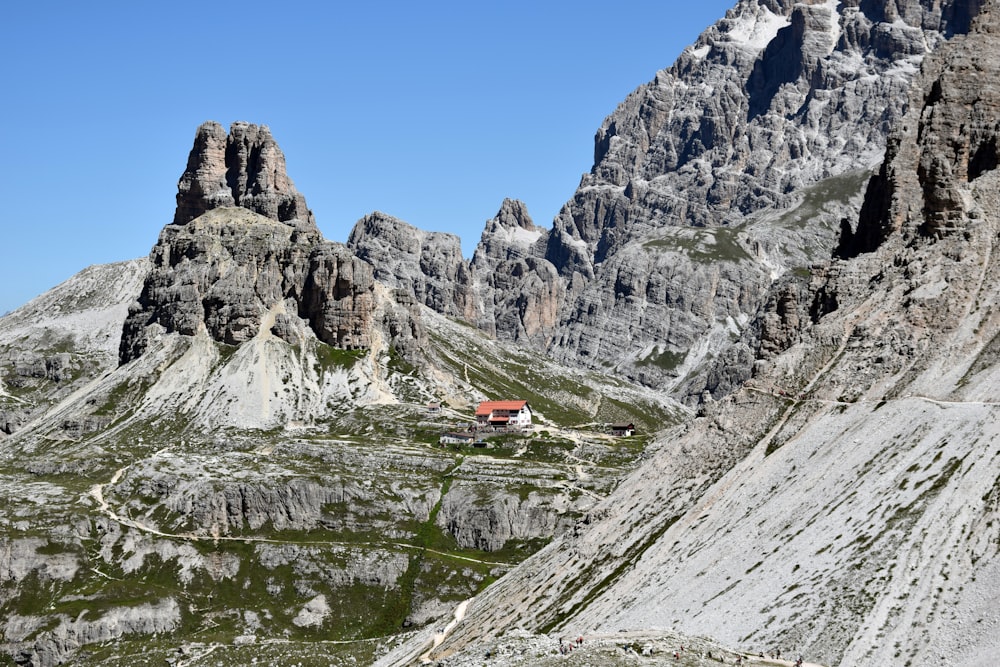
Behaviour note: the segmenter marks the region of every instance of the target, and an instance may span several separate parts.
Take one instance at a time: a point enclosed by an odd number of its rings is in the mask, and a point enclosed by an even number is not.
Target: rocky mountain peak
[[[297,220],[315,227],[315,220],[302,194],[298,192],[287,174],[284,156],[267,125],[257,125],[238,121],[231,125],[228,135],[220,124],[209,120],[198,128],[185,170],[178,183],[177,204],[173,224],[184,225],[208,211],[220,207],[243,207],[276,221],[285,222]]]
[[[529,214],[525,202],[508,198],[503,200],[500,208],[495,216],[486,222],[484,230],[474,255],[473,264],[489,271],[493,271],[496,267],[485,268],[484,262],[487,258],[499,260],[532,256],[543,257],[548,235],[547,231],[535,225]]]
[[[505,198],[502,203],[500,209],[495,217],[491,222],[495,222],[499,226],[507,228],[521,228],[529,231],[533,231],[537,229],[533,221],[528,212],[526,204],[520,200]]]
[[[419,242],[414,235],[422,234],[421,230],[398,218],[380,211],[375,211],[366,215],[356,222],[349,235],[347,243],[349,247],[361,246],[369,238],[391,237],[400,244],[415,247],[419,247]]]
[[[764,303],[769,285],[786,272],[806,273],[813,262],[830,256],[840,219],[856,220],[868,172],[881,162],[890,130],[907,110],[907,94],[925,56],[954,35],[966,33],[981,0],[869,0],[808,2],[741,0],[666,69],[630,95],[596,132],[594,166],[553,222],[544,257],[558,271],[565,293],[556,318],[560,328],[547,337],[551,355],[592,367],[613,364],[626,376],[669,389],[710,357],[719,357],[730,333],[739,330]]]
[[[535,226],[522,202],[507,198],[486,225],[471,262],[473,302],[463,301],[459,312],[475,312],[474,324],[501,339],[530,340],[555,358],[592,368],[614,366],[623,376],[685,396],[686,378],[706,377],[699,369],[721,357],[769,299],[768,291],[781,276],[810,274],[812,265],[829,258],[843,220],[857,220],[866,182],[883,157],[891,127],[907,112],[907,94],[924,58],[951,37],[966,33],[983,0],[740,0],[669,67],[629,95],[596,132],[594,165],[548,229]],[[428,270],[398,270],[399,253],[381,253],[349,241],[356,253],[374,266],[377,274],[428,276]],[[418,299],[443,313],[459,315],[451,304]],[[991,163],[986,148],[976,165]],[[788,284],[789,296],[801,287]]]
[[[549,240],[549,231],[534,225],[523,201],[505,199],[496,215],[487,222],[471,263],[478,309],[477,326],[492,335],[504,338],[544,341],[547,331],[555,325],[559,302],[563,293],[556,268],[544,257]]]

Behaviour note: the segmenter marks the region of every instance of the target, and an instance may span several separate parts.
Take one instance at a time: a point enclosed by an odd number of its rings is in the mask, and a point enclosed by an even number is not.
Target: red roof
[[[523,400],[507,400],[505,401],[487,401],[480,403],[476,411],[476,416],[488,416],[494,411],[518,411],[527,405],[527,401]]]

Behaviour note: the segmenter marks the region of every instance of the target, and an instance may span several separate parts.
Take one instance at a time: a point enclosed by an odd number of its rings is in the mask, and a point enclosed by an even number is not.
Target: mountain
[[[957,36],[924,62],[905,113],[890,136],[884,163],[869,182],[859,216],[845,225],[837,245],[839,257],[816,269],[797,303],[775,301],[760,321],[781,320],[794,332],[782,349],[756,355],[754,377],[724,399],[706,403],[698,417],[657,439],[651,458],[591,511],[578,530],[557,539],[468,604],[464,617],[430,655],[456,665],[472,664],[485,646],[530,647],[533,635],[611,637],[622,628],[708,636],[751,653],[799,655],[826,665],[988,665],[999,651],[995,601],[1000,595],[1000,519],[997,414],[1000,402],[997,241],[1000,237],[998,147],[1000,108],[1000,7],[985,6],[967,36]],[[405,664],[407,654],[430,646],[417,640],[379,664]],[[523,640],[500,639],[516,627]]]
[[[597,132],[594,168],[548,230],[535,224],[522,201],[504,200],[468,261],[454,236],[423,231],[378,211],[358,221],[346,245],[324,240],[267,126],[202,124],[178,184],[177,209],[145,259],[91,268],[0,320],[0,609],[2,648],[18,664],[407,664],[437,660],[451,665],[508,664],[710,664],[748,653],[798,654],[825,665],[983,664],[997,652],[998,549],[996,352],[1000,326],[994,247],[1000,235],[996,2],[889,0],[801,2],[742,0],[671,66],[626,99]],[[480,400],[527,400],[536,421],[530,432],[476,433],[461,445]],[[635,425],[639,435],[614,437],[612,423]]]
[[[843,219],[856,219],[868,177],[881,161],[888,133],[907,109],[907,92],[924,56],[951,36],[966,32],[980,0],[837,1],[742,0],[669,66],[631,94],[604,122],[595,136],[594,165],[548,229],[500,223],[523,231],[504,240],[495,233],[499,220],[515,219],[508,202],[488,225],[475,257],[518,257],[520,264],[498,267],[494,260],[473,262],[471,283],[477,284],[474,323],[500,338],[526,342],[562,361],[592,369],[612,368],[618,373],[695,405],[707,390],[718,399],[744,379],[749,369],[734,370],[721,377],[709,369],[720,355],[738,363],[747,353],[732,346],[767,299],[775,279],[808,274],[811,263],[828,258]]]
[[[19,665],[173,663],[223,655],[234,664],[297,659],[327,664],[370,659],[409,627],[431,624],[559,534],[567,531],[639,461],[651,432],[687,418],[686,409],[613,376],[567,368],[433,311],[423,300],[442,300],[450,275],[435,283],[405,282],[407,263],[455,257],[458,239],[418,234],[410,255],[394,248],[400,272],[378,273],[344,245],[325,240],[287,174],[283,156],[268,128],[239,122],[228,130],[211,121],[201,126],[178,186],[177,209],[146,259],[92,267],[0,320],[0,480],[0,616],[4,651]],[[467,430],[480,400],[513,398],[530,401],[538,428],[524,433],[477,434],[477,444],[442,446],[441,433]],[[614,439],[605,424],[621,421],[637,424],[643,435]]]
[[[60,286],[0,319],[0,339],[5,341],[5,371],[0,390],[0,433],[9,435],[84,386],[93,377],[116,365],[121,328],[132,300],[137,292],[148,269],[148,261],[142,259],[124,263],[90,267],[70,279]]]
[[[853,217],[866,175],[881,159],[887,133],[906,109],[906,93],[924,55],[949,36],[964,32],[979,2],[770,2],[742,1],[650,83],[631,94],[597,131],[594,167],[556,219],[547,254],[569,285],[551,351],[558,358],[579,360],[590,367],[609,359],[631,376],[680,393],[698,395],[700,388],[684,383],[687,376],[727,346],[731,330],[740,329],[761,304],[773,278],[825,258],[841,217]],[[623,339],[632,341],[624,351],[618,342]]]

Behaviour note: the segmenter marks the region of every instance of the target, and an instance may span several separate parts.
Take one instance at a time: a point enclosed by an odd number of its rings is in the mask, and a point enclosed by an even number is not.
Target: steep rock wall
[[[345,244],[356,256],[373,266],[375,279],[388,286],[411,291],[417,301],[443,314],[471,320],[473,309],[469,264],[462,257],[459,237],[450,234],[422,231],[403,221],[380,212],[375,212],[357,221]]]
[[[145,348],[147,327],[157,325],[167,332],[194,335],[203,325],[214,340],[235,346],[257,335],[264,314],[276,304],[288,300],[290,316],[303,319],[321,341],[340,348],[364,348],[370,345],[375,305],[372,269],[339,244],[323,241],[318,230],[297,228],[239,208],[219,208],[183,225],[167,225],[150,255],[152,268],[137,302],[132,306],[125,324],[120,349],[120,361],[124,364],[140,356]],[[290,336],[288,327],[277,327],[275,334]]]

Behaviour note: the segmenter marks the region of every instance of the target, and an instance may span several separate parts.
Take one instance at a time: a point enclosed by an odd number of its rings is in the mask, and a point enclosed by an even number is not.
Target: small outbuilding
[[[474,434],[470,433],[448,432],[441,435],[439,440],[439,444],[473,444],[477,438]]]
[[[618,437],[628,437],[633,435],[635,431],[635,427],[633,423],[621,423],[617,424],[612,424],[610,428],[611,435]]]

